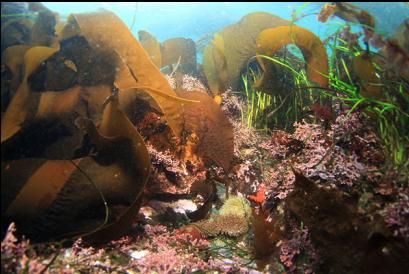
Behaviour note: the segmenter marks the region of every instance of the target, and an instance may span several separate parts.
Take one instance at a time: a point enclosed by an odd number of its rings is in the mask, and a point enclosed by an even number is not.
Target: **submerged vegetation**
[[[2,12],[2,120],[1,124],[2,172],[2,272],[41,273],[214,273],[260,273],[402,273],[409,268],[406,255],[409,251],[409,95],[408,20],[404,21],[394,38],[377,34],[374,18],[368,12],[348,3],[324,4],[320,13],[302,14],[309,2],[293,12],[292,22],[265,12],[249,13],[238,22],[218,31],[204,48],[203,64],[198,64],[194,40],[179,37],[160,42],[149,31],[139,30],[137,39],[119,17],[108,11],[71,15],[65,20],[39,3],[23,5],[11,3]],[[346,22],[323,41],[310,31],[297,25],[299,18],[316,16],[318,21],[325,22],[336,16]],[[359,26],[363,32],[352,32],[351,26]]]
[[[409,99],[408,92],[409,88],[408,79],[391,74],[379,63],[383,61],[379,54],[362,49],[357,43],[351,44],[339,37],[339,33],[343,31],[349,31],[350,27],[346,24],[340,27],[339,31],[335,33],[329,46],[332,56],[329,61],[329,75],[322,75],[330,81],[328,87],[319,87],[309,81],[305,70],[300,67],[299,63],[286,56],[282,57],[272,57],[264,55],[257,55],[256,57],[278,65],[290,73],[291,77],[283,77],[283,82],[293,81],[293,87],[272,97],[263,90],[263,86],[258,83],[264,80],[262,75],[255,73],[253,69],[249,68],[247,73],[242,76],[247,100],[247,126],[252,127],[266,129],[268,124],[272,123],[276,129],[292,130],[293,123],[304,118],[308,107],[316,114],[316,118],[327,120],[332,118],[332,108],[341,102],[346,107],[350,107],[349,113],[358,110],[371,118],[383,142],[391,161],[395,165],[401,169],[407,168],[409,164],[408,141],[409,115],[408,111]]]

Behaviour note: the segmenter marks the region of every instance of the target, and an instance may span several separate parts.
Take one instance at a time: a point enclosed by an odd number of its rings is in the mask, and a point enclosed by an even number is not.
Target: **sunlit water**
[[[317,16],[324,3],[294,2],[277,2],[271,3],[261,2],[243,3],[225,2],[216,3],[196,2],[177,3],[167,2],[156,3],[136,2],[85,2],[81,3],[73,2],[64,3],[44,3],[44,5],[66,17],[71,13],[75,13],[95,11],[102,8],[110,10],[117,14],[132,30],[135,35],[140,30],[148,31],[161,41],[176,37],[184,37],[196,40],[207,34],[211,34],[218,31],[228,25],[235,23],[248,13],[259,11],[268,12],[291,21],[293,10],[299,10],[301,15],[308,15],[299,20],[297,24],[308,29],[323,38],[336,31],[340,24],[345,22],[335,17],[326,23],[318,23]],[[390,2],[376,3],[357,2],[356,5],[368,11],[375,17],[377,33],[390,36],[403,20],[409,17],[409,7],[403,2],[388,3]]]

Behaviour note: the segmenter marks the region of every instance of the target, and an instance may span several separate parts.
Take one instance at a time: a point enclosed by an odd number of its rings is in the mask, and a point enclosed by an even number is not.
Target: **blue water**
[[[263,2],[240,3],[224,2],[217,3],[199,2],[174,3],[168,2],[153,3],[145,2],[100,2],[96,3],[90,2],[67,2],[63,3],[43,3],[49,8],[59,13],[64,17],[72,13],[95,11],[102,8],[113,11],[131,28],[136,37],[139,30],[145,30],[151,33],[161,42],[169,38],[182,37],[196,40],[207,34],[212,34],[226,26],[237,22],[245,15],[252,12],[261,11],[269,12],[290,21],[293,10],[300,8],[303,4],[308,3],[304,9],[302,9],[301,14],[311,14],[297,22],[297,24],[310,30],[315,33],[323,39],[332,34],[343,21],[336,18],[328,20],[326,24],[318,22],[316,15],[325,3],[293,2],[275,2],[271,3]],[[409,17],[409,6],[403,2],[396,2],[392,3],[386,2],[376,3],[358,2],[354,4],[369,11],[376,19],[376,32],[390,37],[403,20]]]

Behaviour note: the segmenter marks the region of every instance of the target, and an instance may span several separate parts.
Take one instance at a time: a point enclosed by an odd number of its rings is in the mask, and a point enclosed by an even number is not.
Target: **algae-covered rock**
[[[336,189],[327,190],[321,188],[298,171],[294,171],[295,175],[294,191],[285,199],[285,206],[301,220],[308,228],[312,242],[316,248],[323,261],[323,271],[335,273],[403,273],[408,267],[408,263],[404,254],[409,254],[409,244],[398,237],[393,237],[391,232],[386,227],[384,221],[380,217],[367,218],[360,213],[355,199]]]
[[[240,236],[248,232],[252,212],[250,206],[248,202],[245,198],[241,197],[231,197],[226,200],[224,204],[220,210],[219,214],[215,214],[211,215],[208,219],[198,222],[194,223],[202,232],[204,234],[208,236],[226,235],[234,237]]]

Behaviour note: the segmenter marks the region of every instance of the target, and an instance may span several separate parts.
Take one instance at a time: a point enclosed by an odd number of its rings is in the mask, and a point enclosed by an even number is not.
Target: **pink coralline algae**
[[[386,223],[388,227],[392,229],[394,236],[398,236],[403,237],[409,244],[409,188],[405,192],[400,194],[400,200],[396,202],[391,204],[384,209],[384,214]]]
[[[201,239],[192,240],[190,234],[186,233],[179,233],[176,231],[169,231],[165,226],[159,225],[145,225],[145,232],[147,237],[142,240],[144,243],[145,248],[149,248],[149,253],[138,260],[132,260],[129,266],[132,269],[147,273],[154,271],[158,273],[189,273],[197,271],[202,271],[212,269],[220,269],[221,265],[213,259],[209,257],[206,261],[197,255],[211,245],[207,240]]]
[[[292,237],[283,240],[279,242],[279,257],[282,264],[286,266],[290,273],[298,273],[297,270],[296,265],[302,265],[301,263],[295,264],[301,255],[308,255],[307,260],[304,264],[304,273],[314,273],[313,269],[314,265],[318,262],[318,258],[316,253],[309,238],[308,229],[301,229],[297,227],[296,222],[292,221],[291,224],[292,228],[291,235]]]
[[[321,125],[315,124],[310,124],[304,121],[301,123],[295,123],[295,132],[292,134],[281,132],[272,135],[272,139],[262,144],[261,147],[270,152],[272,156],[282,160],[279,164],[268,170],[267,182],[271,182],[270,195],[283,200],[291,190],[294,178],[291,174],[291,166],[301,170],[305,176],[318,182],[320,186],[328,188],[343,187],[351,188],[368,170],[374,170],[373,166],[361,161],[362,157],[356,153],[363,151],[357,148],[355,152],[353,144],[358,140],[358,134],[362,134],[363,125],[358,114],[351,115],[342,115],[338,117],[330,130],[325,130]],[[374,139],[368,142],[366,150],[368,151],[379,141]],[[301,146],[296,142],[290,143],[291,139],[297,140],[303,144]],[[289,153],[290,148],[297,152],[296,154]],[[300,146],[296,149],[293,148],[294,144]],[[366,134],[371,138],[370,132]]]
[[[38,261],[36,253],[32,250],[29,251],[30,247],[29,241],[24,239],[19,241],[15,236],[16,229],[14,223],[11,223],[1,244],[1,254],[2,274],[4,270],[5,271],[10,273],[14,272],[15,273],[39,273],[42,271],[46,270],[46,265]]]

